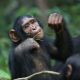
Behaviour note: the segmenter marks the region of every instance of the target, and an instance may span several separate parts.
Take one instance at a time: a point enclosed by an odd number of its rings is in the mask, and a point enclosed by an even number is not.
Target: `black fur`
[[[17,18],[17,20],[16,20],[13,28],[15,29],[18,35],[18,37],[19,35],[21,39],[20,43],[19,41],[17,45],[17,43],[13,43],[12,46],[12,51],[10,52],[9,59],[9,66],[12,78],[13,79],[18,78],[25,77],[35,72],[37,72],[43,70],[52,70],[53,66],[52,68],[50,61],[51,61],[51,59],[61,60],[59,61],[65,62],[66,59],[73,53],[72,51],[73,47],[71,37],[65,25],[63,25],[63,31],[59,32],[55,32],[56,34],[56,39],[54,42],[53,39],[48,39],[50,38],[43,37],[43,39],[36,41],[40,46],[40,48],[36,49],[30,49],[32,48],[28,46],[27,38],[28,40],[28,38],[26,34],[22,31],[21,26],[21,21],[24,17],[28,17],[26,16],[22,17]],[[40,76],[38,79],[36,78],[33,80],[52,80],[52,77],[48,76],[50,77],[45,77],[45,75],[41,78]],[[40,68],[36,66],[39,66],[39,64],[36,64],[39,62],[35,62],[38,60],[42,66]],[[32,46],[34,44],[32,44],[29,42]]]

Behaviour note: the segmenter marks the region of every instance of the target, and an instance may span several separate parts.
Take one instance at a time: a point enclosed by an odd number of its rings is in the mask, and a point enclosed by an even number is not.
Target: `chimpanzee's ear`
[[[72,73],[72,66],[73,65],[69,64],[67,66],[67,70],[66,74],[67,72],[66,77],[70,77]]]
[[[9,36],[12,41],[14,42],[18,42],[20,39],[15,30],[13,29],[12,28],[9,32]]]

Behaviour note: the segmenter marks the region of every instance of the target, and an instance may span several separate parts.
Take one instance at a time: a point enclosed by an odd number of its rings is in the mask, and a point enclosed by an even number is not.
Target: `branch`
[[[28,80],[37,75],[44,74],[50,74],[54,75],[59,76],[62,74],[57,72],[51,71],[40,71],[42,72],[37,72],[29,76],[22,78],[18,78],[13,80]]]

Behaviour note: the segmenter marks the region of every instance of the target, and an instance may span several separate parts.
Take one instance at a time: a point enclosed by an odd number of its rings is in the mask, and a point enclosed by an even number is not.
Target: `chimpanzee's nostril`
[[[36,30],[34,27],[33,30]]]

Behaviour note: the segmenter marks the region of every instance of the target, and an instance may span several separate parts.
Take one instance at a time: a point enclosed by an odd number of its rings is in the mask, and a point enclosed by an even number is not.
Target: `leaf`
[[[0,80],[2,79],[5,80],[10,80],[10,75],[4,71],[2,70],[0,70]]]

